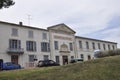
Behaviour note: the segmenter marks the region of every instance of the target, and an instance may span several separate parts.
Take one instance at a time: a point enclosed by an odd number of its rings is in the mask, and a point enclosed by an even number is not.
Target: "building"
[[[70,62],[71,59],[76,58],[81,58],[84,60],[88,60],[94,58],[94,56],[93,55],[95,50],[103,50],[101,51],[108,50],[112,50],[117,49],[117,43],[113,42],[106,41],[88,38],[78,36],[74,36],[76,32],[64,24],[60,24],[49,27],[47,29],[43,29],[27,26],[23,25],[21,21],[19,24],[16,24],[5,22],[0,21],[0,59],[3,59],[4,62],[8,62],[12,61],[13,62],[18,63],[23,67],[32,67],[34,63],[35,60],[44,60],[51,59],[62,65],[63,65]]]

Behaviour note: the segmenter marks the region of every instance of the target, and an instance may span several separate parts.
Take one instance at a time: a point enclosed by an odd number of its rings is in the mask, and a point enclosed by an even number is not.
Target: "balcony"
[[[12,54],[12,53],[15,54],[23,54],[24,53],[24,49],[22,48],[8,48],[7,51],[7,53]]]

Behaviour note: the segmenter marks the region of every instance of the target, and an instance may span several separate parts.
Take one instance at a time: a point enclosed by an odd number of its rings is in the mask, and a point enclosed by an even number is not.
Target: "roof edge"
[[[60,25],[64,25],[69,29],[75,33],[76,33],[76,32],[65,24],[63,23],[59,23],[61,24],[57,24],[52,26],[47,27],[47,29],[49,29]]]
[[[75,38],[79,38],[91,40],[103,42],[105,42],[117,44],[117,42],[113,42],[104,40],[95,39],[86,37],[76,36],[75,37]]]
[[[46,29],[44,29],[36,27],[24,25],[16,24],[17,23],[12,23],[8,22],[0,21],[0,23],[7,24],[15,26],[24,27],[34,29],[46,31],[49,31]]]

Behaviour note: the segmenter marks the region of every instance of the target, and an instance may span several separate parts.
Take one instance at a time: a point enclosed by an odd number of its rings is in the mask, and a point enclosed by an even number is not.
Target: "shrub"
[[[120,55],[120,49],[116,49],[118,50],[114,50],[104,51],[100,51],[95,54],[95,57],[100,58],[110,56]]]

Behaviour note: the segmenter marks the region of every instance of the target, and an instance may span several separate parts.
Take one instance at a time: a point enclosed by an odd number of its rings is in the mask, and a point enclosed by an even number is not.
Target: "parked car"
[[[57,63],[52,60],[41,60],[39,61],[37,66],[39,67],[43,67],[52,66],[57,66],[61,65]]]
[[[69,62],[72,63],[77,63],[75,62],[83,61],[83,59],[73,59]]]
[[[21,66],[18,64],[16,64],[12,62],[7,62],[3,63],[2,71],[3,70],[10,70],[17,69],[21,69]]]

